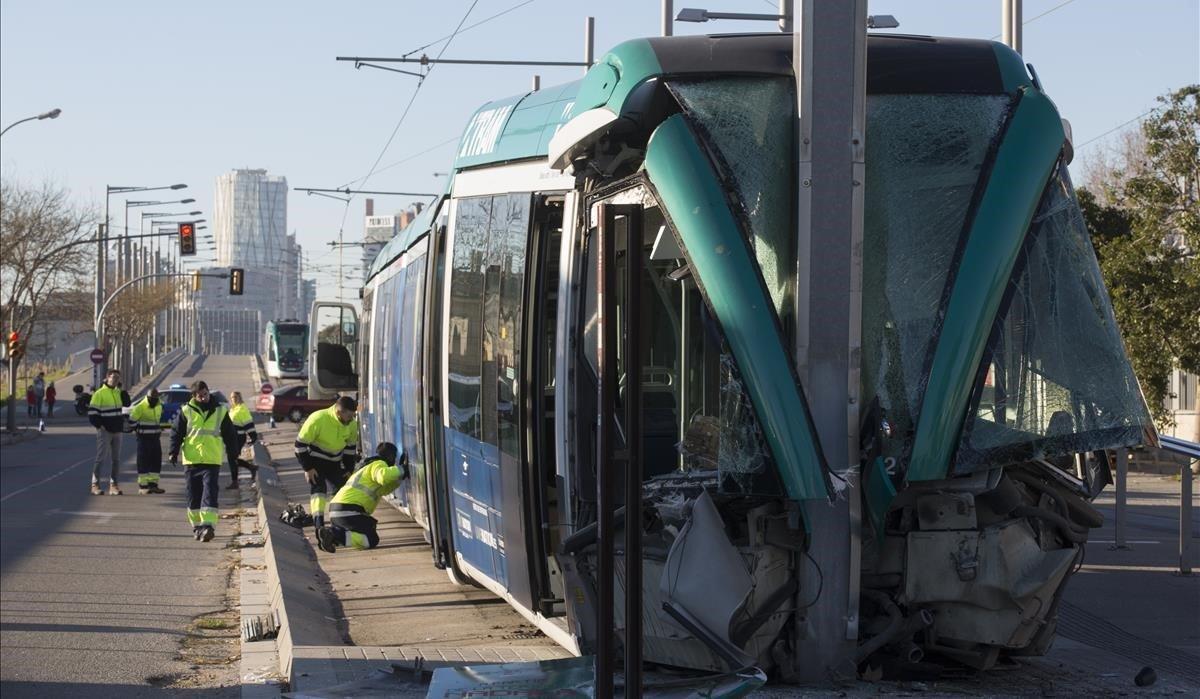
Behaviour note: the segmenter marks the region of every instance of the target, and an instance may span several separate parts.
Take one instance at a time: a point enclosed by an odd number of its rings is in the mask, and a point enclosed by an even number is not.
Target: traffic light
[[[19,333],[14,331],[9,334],[7,345],[8,355],[11,361],[19,360],[23,353],[23,347],[21,342]]]
[[[199,270],[192,272],[193,282],[193,291],[197,292],[201,291],[201,276]]]
[[[196,255],[195,227],[193,223],[179,223],[178,228],[181,256],[188,255]]]
[[[231,268],[229,279],[229,291],[230,295],[243,295],[244,279],[244,269],[240,268]]]

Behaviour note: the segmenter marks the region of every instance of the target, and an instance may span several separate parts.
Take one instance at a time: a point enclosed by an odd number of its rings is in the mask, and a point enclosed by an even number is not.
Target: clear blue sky
[[[472,1],[417,2],[208,0],[204,2],[4,0],[0,4],[0,125],[58,106],[64,110],[60,119],[19,125],[0,142],[0,162],[4,175],[34,182],[48,177],[69,187],[80,201],[102,207],[105,185],[151,185],[186,181],[199,209],[210,214],[215,176],[237,167],[256,167],[287,177],[291,186],[335,187],[365,175],[380,154],[416,84],[413,78],[334,62],[336,55],[400,55],[452,32]],[[1085,142],[1155,107],[1155,96],[1200,80],[1200,0],[1025,0],[1025,19],[1053,10],[1025,25],[1024,52],[1064,115],[1072,121],[1077,144]],[[584,16],[595,15],[597,55],[621,40],[659,33],[657,0],[536,0],[457,37],[445,57],[581,60]],[[457,136],[479,103],[527,90],[534,69],[442,66],[433,71],[380,163],[383,167]],[[297,232],[310,263],[319,266],[320,294],[332,295],[337,254],[324,244],[336,238],[344,217],[346,240],[362,236],[363,199],[350,203],[289,193],[289,228]],[[874,0],[870,12],[895,14],[904,33],[990,38],[999,34],[999,0]],[[372,176],[370,190],[437,191],[451,159],[451,143]],[[769,13],[768,0],[676,0],[675,6]],[[724,22],[675,26],[678,34],[767,29],[768,25]],[[466,25],[520,4],[522,0],[479,0]],[[540,69],[544,86],[577,78],[581,69]],[[389,213],[411,202],[406,198],[377,198],[377,213]],[[1084,147],[1079,162],[1118,137],[1119,130]],[[357,249],[347,250],[348,268],[358,268]]]

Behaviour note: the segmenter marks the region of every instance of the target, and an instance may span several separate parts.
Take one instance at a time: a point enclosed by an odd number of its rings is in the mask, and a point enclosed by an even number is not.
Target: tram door
[[[358,347],[359,334],[357,313],[352,304],[316,301],[310,310],[308,396],[314,399],[334,398],[340,393],[358,392],[358,375],[355,364]]]

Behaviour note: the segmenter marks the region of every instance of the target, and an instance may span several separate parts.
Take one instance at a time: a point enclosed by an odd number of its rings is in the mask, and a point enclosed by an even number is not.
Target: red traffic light
[[[178,230],[181,255],[196,255],[195,227],[193,223],[179,223]]]

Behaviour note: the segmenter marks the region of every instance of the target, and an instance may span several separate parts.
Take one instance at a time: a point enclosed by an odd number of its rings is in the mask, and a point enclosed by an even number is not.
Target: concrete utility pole
[[[661,9],[661,36],[668,37],[673,35],[673,20],[674,16],[673,7],[673,0],[662,0]]]
[[[806,504],[815,564],[805,567],[796,607],[802,609],[793,658],[802,680],[825,682],[836,676],[855,677],[854,655],[858,630],[861,522],[859,517],[858,452],[861,334],[861,306],[867,0],[796,0],[793,38],[794,66],[797,83],[798,145],[797,330],[796,360],[822,448],[831,469],[846,478],[846,488],[834,505],[814,501]]]

